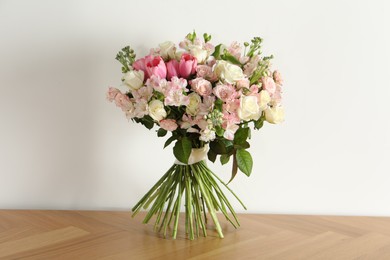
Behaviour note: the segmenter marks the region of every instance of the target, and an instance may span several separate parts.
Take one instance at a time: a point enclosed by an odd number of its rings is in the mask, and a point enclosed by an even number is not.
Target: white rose
[[[195,57],[196,57],[198,63],[200,63],[200,64],[205,62],[208,56],[208,51],[198,46],[194,46],[190,48],[190,53]]]
[[[149,114],[153,119],[157,121],[161,121],[163,119],[167,116],[167,114],[164,108],[164,103],[159,100],[154,100],[149,103]]]
[[[266,110],[268,107],[269,102],[270,104],[271,98],[268,91],[264,90],[262,90],[261,92],[260,90],[259,97],[259,101],[260,109],[262,110]]]
[[[143,71],[139,71],[133,70],[128,72],[123,76],[123,80],[126,86],[128,86],[132,91],[137,90],[143,86],[144,77],[144,73]]]
[[[226,82],[231,84],[244,78],[244,75],[242,70],[239,66],[235,65],[223,60],[218,60],[214,68],[215,73],[218,77]]]
[[[201,97],[196,93],[194,92],[188,95],[189,99],[189,103],[186,108],[186,113],[190,115],[194,116],[198,113],[201,101]]]
[[[245,120],[243,121],[258,120],[260,117],[262,112],[258,103],[258,100],[256,96],[241,96],[240,105],[237,112],[240,119]]]
[[[165,60],[172,59],[174,59],[176,54],[176,47],[174,43],[169,41],[166,41],[166,42],[159,44],[160,49],[160,53],[161,57]]]
[[[265,110],[265,117],[267,122],[274,124],[276,124],[280,123],[284,121],[285,115],[284,108],[280,106],[276,106],[274,107],[270,107]]]

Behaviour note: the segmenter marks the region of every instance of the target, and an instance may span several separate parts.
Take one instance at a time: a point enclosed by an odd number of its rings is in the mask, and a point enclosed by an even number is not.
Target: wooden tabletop
[[[240,214],[241,227],[236,230],[220,217],[225,238],[221,240],[209,225],[209,237],[201,237],[194,241],[187,240],[183,232],[185,224],[181,223],[178,240],[166,239],[153,232],[153,225],[142,225],[142,214],[132,219],[129,212],[99,211],[43,211],[21,210],[0,210],[0,259],[168,259],[322,259],[390,259],[390,218],[370,217],[305,216],[293,215],[266,215]]]

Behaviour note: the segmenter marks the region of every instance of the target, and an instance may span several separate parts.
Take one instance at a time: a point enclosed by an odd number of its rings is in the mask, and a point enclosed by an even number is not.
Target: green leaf
[[[231,141],[224,139],[217,139],[209,143],[210,147],[210,149],[213,150],[214,153],[219,154],[228,154],[233,148],[233,144]]]
[[[240,170],[241,171],[248,176],[250,176],[251,172],[252,172],[253,162],[251,154],[247,151],[243,149],[238,149],[236,153],[237,165]]]
[[[177,136],[176,135],[172,135],[169,139],[168,138],[164,145],[164,148],[170,145],[173,141],[177,139]]]
[[[215,46],[215,50],[212,55],[214,57],[217,59],[219,58],[222,44],[218,44],[220,45]]]
[[[238,59],[229,53],[227,52],[226,52],[220,57],[224,60],[228,61],[233,64],[241,66],[242,65]]]
[[[263,127],[264,123],[265,117],[261,116],[263,117],[260,117],[260,119],[256,121],[254,121],[254,128],[257,130]]]
[[[173,149],[173,152],[176,158],[176,159],[185,164],[189,163],[188,162],[189,157],[191,153],[192,148],[192,144],[191,140],[186,137],[183,137],[183,138],[177,141]]]
[[[224,154],[220,156],[220,161],[222,165],[223,165],[229,162],[230,156],[226,154]]]
[[[220,126],[216,126],[215,129],[216,134],[221,137],[223,137],[224,133],[224,131],[222,127]]]
[[[162,128],[160,128],[157,132],[157,136],[159,137],[163,137],[167,134],[167,130],[166,130]]]
[[[234,147],[236,149],[246,149],[250,148],[250,146],[249,142],[245,141],[244,143],[239,144],[235,144]]]
[[[258,83],[259,79],[261,78],[262,74],[260,70],[256,70],[253,74],[251,78],[250,79],[250,85]]]
[[[234,136],[234,141],[233,139],[234,144],[241,144],[245,143],[249,135],[250,130],[249,127],[245,127],[243,128],[239,128],[236,132]]]
[[[236,151],[233,154],[233,158],[232,171],[231,178],[228,183],[228,184],[234,179],[237,174],[238,168],[237,166]]]
[[[217,155],[214,151],[213,153],[213,150],[210,149],[207,154],[209,160],[214,163],[216,159]]]

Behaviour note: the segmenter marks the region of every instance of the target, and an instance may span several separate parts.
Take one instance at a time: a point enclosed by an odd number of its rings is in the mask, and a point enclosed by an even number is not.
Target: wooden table
[[[240,214],[241,227],[236,230],[220,217],[225,238],[220,240],[210,225],[208,238],[201,237],[194,241],[187,240],[182,232],[184,228],[182,222],[177,240],[165,239],[153,232],[151,224],[147,225],[142,225],[142,214],[132,219],[129,212],[99,211],[43,211],[21,210],[0,210],[0,259],[168,259],[305,259],[390,259],[390,218],[280,215],[262,215]]]

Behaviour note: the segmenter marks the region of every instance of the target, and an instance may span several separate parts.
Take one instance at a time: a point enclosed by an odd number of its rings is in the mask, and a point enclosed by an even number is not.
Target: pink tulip
[[[146,79],[150,77],[152,75],[149,75],[147,70],[146,69],[146,64],[150,62],[153,58],[153,56],[149,55],[137,60],[132,65],[135,70],[142,70]]]
[[[161,56],[154,56],[150,61],[146,63],[146,70],[149,77],[153,75],[160,77],[160,79],[165,79],[167,74],[167,71],[166,66]]]
[[[171,60],[166,64],[167,72],[167,79],[170,80],[171,80],[172,77],[177,76],[175,77],[180,77],[179,72],[179,62],[176,60]]]
[[[179,65],[179,71],[180,75],[184,78],[188,78],[190,75],[195,73],[196,72],[197,62],[196,58],[189,54],[185,53],[184,53],[181,58]]]

